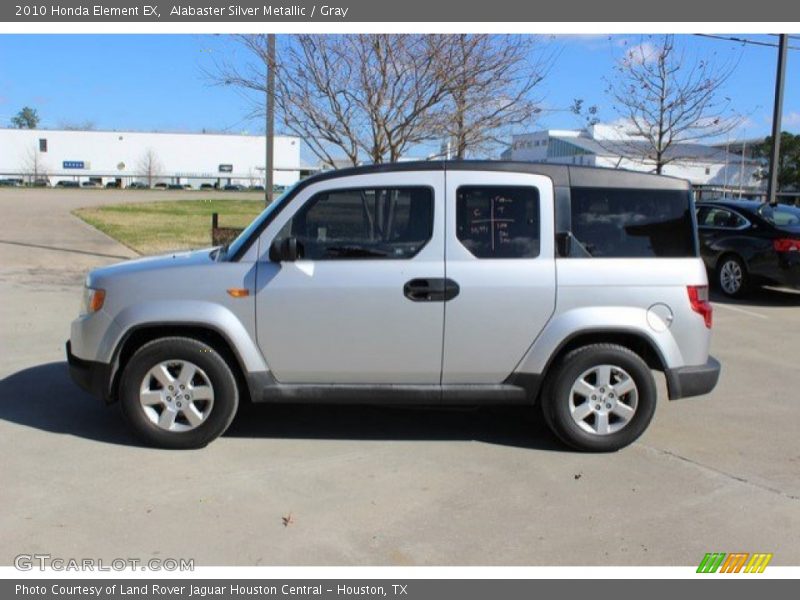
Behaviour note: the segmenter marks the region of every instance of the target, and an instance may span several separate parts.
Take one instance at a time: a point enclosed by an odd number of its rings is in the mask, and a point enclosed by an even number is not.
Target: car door
[[[338,178],[314,184],[304,189],[264,232],[259,241],[256,311],[258,343],[276,380],[286,383],[361,384],[436,384],[440,382],[443,336],[444,302],[434,293],[425,292],[424,285],[435,286],[444,279],[444,218],[441,206],[444,196],[444,174],[440,170],[379,173]],[[268,255],[271,242],[292,238],[303,256],[294,262],[272,262]]]
[[[503,382],[514,370],[554,312],[556,288],[554,241],[553,190],[551,179],[543,176],[515,173],[448,170],[446,177],[447,209],[446,218],[446,278],[459,286],[460,294],[445,305],[445,329],[442,384],[490,384]]]
[[[745,230],[751,225],[744,217],[733,211],[721,206],[708,205],[701,207],[698,213],[698,233],[700,241],[700,254],[708,268],[713,269],[719,256],[725,252],[732,251],[742,254],[747,254],[747,244]]]
[[[713,226],[714,216],[721,209],[711,206],[702,206],[698,207],[697,216],[699,245],[700,255],[708,269],[714,269],[718,252],[714,248],[716,241],[725,230]]]

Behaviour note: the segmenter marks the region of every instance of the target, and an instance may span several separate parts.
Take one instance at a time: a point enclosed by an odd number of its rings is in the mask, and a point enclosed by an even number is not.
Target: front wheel
[[[238,391],[235,377],[226,361],[209,345],[191,338],[170,337],[155,340],[143,345],[131,358],[125,367],[120,382],[120,400],[123,413],[138,435],[147,443],[158,447],[174,449],[190,449],[203,447],[223,433],[231,423],[238,406]]]
[[[568,353],[559,363],[549,379],[542,396],[543,415],[551,430],[566,444],[583,451],[604,452],[615,451],[635,441],[647,428],[655,411],[657,392],[655,382],[648,366],[637,354],[622,346],[607,344],[597,344],[579,348]]]

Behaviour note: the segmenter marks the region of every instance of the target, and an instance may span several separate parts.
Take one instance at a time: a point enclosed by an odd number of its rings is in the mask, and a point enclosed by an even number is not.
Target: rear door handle
[[[460,293],[460,288],[456,282],[450,279],[442,278],[416,278],[407,282],[403,288],[404,295],[410,300],[417,302],[446,302],[456,297]]]

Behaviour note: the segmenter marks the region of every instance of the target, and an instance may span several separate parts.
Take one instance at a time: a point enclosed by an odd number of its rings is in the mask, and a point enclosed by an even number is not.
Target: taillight
[[[701,315],[704,319],[705,325],[708,329],[712,327],[713,308],[709,301],[709,297],[708,286],[687,286],[687,290],[692,310]]]
[[[796,239],[784,238],[773,240],[773,245],[774,249],[778,252],[785,252],[800,251],[800,240]]]

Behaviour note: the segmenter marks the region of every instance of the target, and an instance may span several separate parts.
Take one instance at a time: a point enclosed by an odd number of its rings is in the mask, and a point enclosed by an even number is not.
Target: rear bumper
[[[757,283],[796,288],[800,287],[800,252],[787,252],[775,253],[761,260],[753,261],[748,264],[749,273]]]
[[[721,366],[715,358],[709,357],[706,364],[672,369],[666,369],[665,374],[667,383],[669,399],[673,400],[706,394],[712,391],[718,382]]]
[[[794,287],[800,287],[800,253],[796,252],[786,252],[779,258],[779,282],[787,286]]]
[[[71,349],[71,344],[68,340],[66,343],[66,352],[70,375],[71,379],[83,389],[104,402],[110,402],[110,376],[111,370],[110,365],[98,362],[84,360],[72,354]]]

